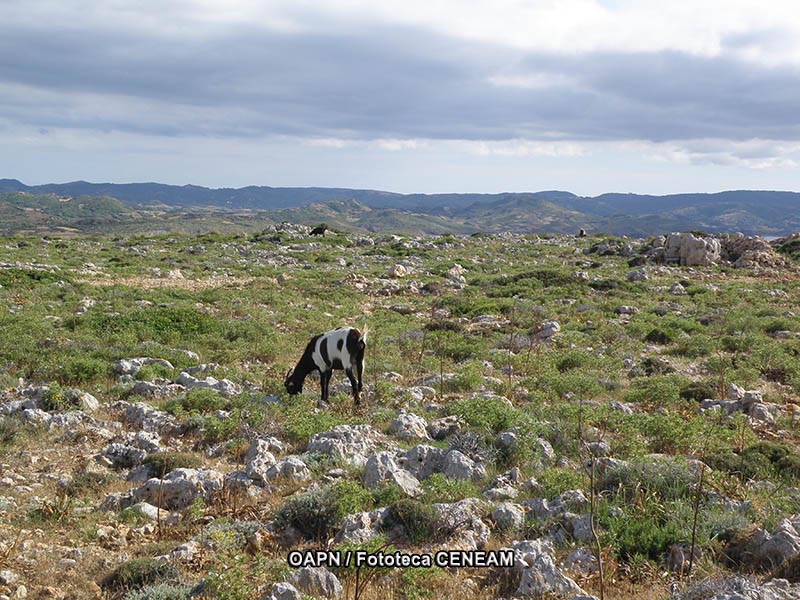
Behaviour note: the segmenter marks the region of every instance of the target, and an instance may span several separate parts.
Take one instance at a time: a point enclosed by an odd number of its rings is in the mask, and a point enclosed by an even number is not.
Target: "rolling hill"
[[[194,185],[180,186],[146,183],[119,184],[78,182],[29,186],[15,179],[0,179],[0,231],[7,233],[52,227],[72,227],[86,231],[111,227],[121,231],[149,232],[158,223],[168,231],[252,229],[274,222],[289,221],[310,224],[325,222],[337,229],[357,231],[391,231],[409,233],[458,233],[511,231],[521,233],[574,233],[577,229],[621,235],[644,236],[676,230],[703,230],[711,232],[741,231],[749,235],[780,236],[800,230],[800,194],[795,192],[738,190],[708,194],[694,193],[663,196],[609,193],[587,198],[563,191],[487,194],[402,194],[373,190],[341,188],[285,188],[258,186],[212,189]]]

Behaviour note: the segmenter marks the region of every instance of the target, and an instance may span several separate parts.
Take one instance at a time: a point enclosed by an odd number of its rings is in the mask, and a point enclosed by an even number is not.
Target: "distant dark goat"
[[[310,231],[310,235],[324,235],[327,230],[327,226],[326,224],[322,224],[316,227],[315,227]]]
[[[315,336],[311,339],[295,368],[288,371],[283,384],[290,395],[301,393],[306,376],[314,370],[320,371],[321,401],[328,401],[328,390],[333,368],[344,370],[351,384],[355,404],[359,405],[362,388],[363,364],[367,332],[362,333],[353,327],[344,327]]]

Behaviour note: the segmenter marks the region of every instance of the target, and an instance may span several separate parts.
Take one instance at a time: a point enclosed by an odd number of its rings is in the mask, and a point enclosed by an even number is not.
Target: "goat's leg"
[[[363,388],[362,380],[363,368],[364,364],[363,363],[363,356],[361,360],[357,361],[356,365],[357,381],[358,387],[358,391],[361,392]]]
[[[360,389],[355,377],[354,377],[352,369],[346,369],[345,372],[351,384],[354,401],[355,404],[358,405],[360,401]]]
[[[328,401],[329,391],[329,384],[331,377],[332,373],[329,371],[320,373],[321,395],[321,402],[323,403]]]

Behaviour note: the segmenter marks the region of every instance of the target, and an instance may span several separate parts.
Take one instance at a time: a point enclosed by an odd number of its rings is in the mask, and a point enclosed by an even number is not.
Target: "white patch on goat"
[[[315,364],[321,372],[331,370],[334,362],[337,358],[341,363],[343,368],[347,369],[352,367],[350,354],[347,348],[347,337],[352,328],[342,328],[327,332],[320,336],[316,343],[312,357]],[[327,351],[329,363],[326,363],[321,351],[321,345],[323,340],[327,340]],[[342,343],[342,348],[340,351],[338,346],[340,339]]]

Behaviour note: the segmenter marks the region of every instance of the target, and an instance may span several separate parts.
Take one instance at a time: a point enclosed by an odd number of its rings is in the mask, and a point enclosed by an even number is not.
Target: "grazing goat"
[[[321,401],[325,403],[328,399],[328,389],[333,369],[344,369],[351,384],[355,404],[359,405],[362,388],[363,364],[367,333],[366,328],[363,334],[353,327],[344,327],[315,336],[311,339],[295,368],[287,372],[284,383],[286,391],[291,395],[301,393],[306,375],[315,370],[320,371]]]

